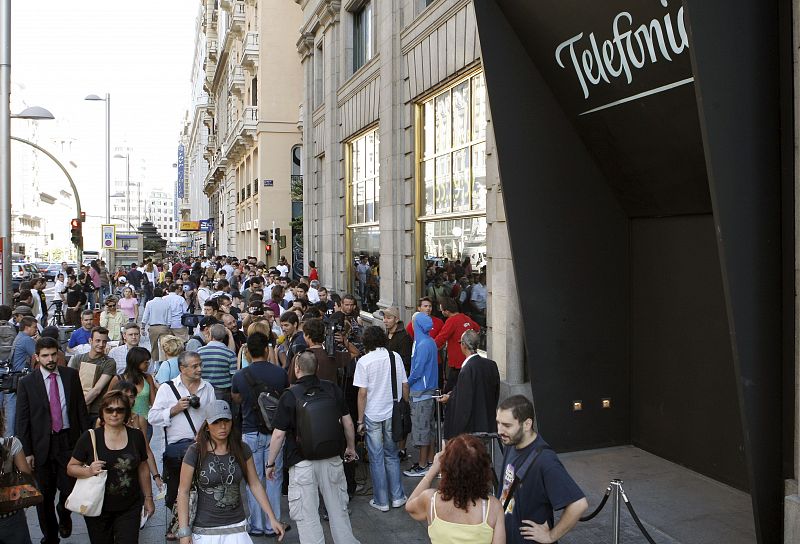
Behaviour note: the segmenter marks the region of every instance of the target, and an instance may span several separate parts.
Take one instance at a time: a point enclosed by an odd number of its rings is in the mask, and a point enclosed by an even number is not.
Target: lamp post
[[[111,215],[110,206],[110,159],[111,155],[110,150],[110,94],[106,93],[104,98],[99,97],[98,95],[92,94],[85,97],[85,100],[90,101],[101,101],[105,102],[105,137],[106,151],[105,155],[106,177],[106,224],[110,224]]]
[[[126,214],[127,222],[130,228],[130,180],[129,157],[129,153],[124,154],[118,153],[114,155],[114,158],[124,158],[126,161],[126,205],[127,209]]]

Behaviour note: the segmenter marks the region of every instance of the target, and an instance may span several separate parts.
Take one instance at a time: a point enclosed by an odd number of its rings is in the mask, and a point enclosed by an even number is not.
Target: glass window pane
[[[431,159],[424,162],[423,168],[424,190],[424,215],[433,215],[434,211],[434,160]]]
[[[377,310],[377,302],[380,297],[380,230],[376,227],[354,228],[350,230],[351,240],[351,255],[353,270],[351,291],[356,297],[362,309],[372,312]]]
[[[377,177],[372,180],[368,183],[374,183],[374,195],[375,215],[376,221],[378,217],[378,208],[380,200],[380,179],[381,178]]]
[[[459,147],[467,144],[470,138],[469,111],[469,80],[453,88],[452,95],[453,143],[453,147]]]
[[[453,171],[452,176],[453,211],[468,211],[470,208],[470,187],[469,164],[469,150],[466,148],[453,152],[452,167]]]
[[[435,117],[434,112],[434,103],[432,99],[424,104],[423,111],[423,157],[429,157],[433,155],[435,151],[434,138],[435,135],[434,128]]]
[[[450,93],[446,92],[435,98],[435,136],[436,142],[435,149],[436,153],[444,152],[451,147],[451,106]]]
[[[484,77],[482,73],[472,78],[473,89],[472,96],[472,136],[474,140],[481,140],[486,138],[486,123],[487,119],[486,102],[486,95]]]
[[[485,142],[472,147],[472,210],[486,210],[486,183]]]
[[[358,165],[360,174],[358,179],[363,180],[366,175],[366,161],[367,157],[366,148],[365,138],[361,137],[358,141],[359,149],[359,160]]]
[[[370,222],[374,221],[375,214],[374,209],[374,183],[372,179],[370,179],[365,182],[365,222]]]
[[[372,178],[375,174],[375,164],[376,158],[374,150],[374,132],[365,135],[365,178]]]
[[[356,201],[356,223],[363,223],[365,220],[365,189],[364,182],[358,182],[355,187]]]
[[[450,155],[444,155],[435,159],[436,163],[436,197],[435,213],[451,212],[452,208],[451,195]]]
[[[361,144],[362,140],[359,139],[352,142],[351,147],[352,153],[351,157],[352,161],[352,182],[356,182],[362,179],[363,175],[360,166],[362,162],[361,157],[362,149]]]

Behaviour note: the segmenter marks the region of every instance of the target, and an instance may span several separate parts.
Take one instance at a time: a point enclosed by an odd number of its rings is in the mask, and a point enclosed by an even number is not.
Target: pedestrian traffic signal
[[[265,241],[263,242],[268,242],[270,239],[268,230],[262,230],[264,231],[260,231],[260,240]]]
[[[270,244],[265,244],[265,252],[267,256],[271,255],[272,247],[272,245]]]
[[[82,224],[80,218],[75,218],[71,220],[71,242],[77,247],[82,247]]]

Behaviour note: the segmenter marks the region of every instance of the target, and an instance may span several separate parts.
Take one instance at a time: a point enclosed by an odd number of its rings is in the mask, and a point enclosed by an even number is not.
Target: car
[[[19,289],[21,282],[30,281],[35,278],[40,276],[39,269],[34,265],[27,263],[12,263],[11,267],[12,271],[12,289],[17,290]]]
[[[38,263],[33,263],[37,268],[38,269],[40,274],[44,274],[51,263],[45,262],[36,262]]]
[[[54,281],[57,274],[61,273],[61,265],[57,263],[51,263],[43,273],[47,281]]]

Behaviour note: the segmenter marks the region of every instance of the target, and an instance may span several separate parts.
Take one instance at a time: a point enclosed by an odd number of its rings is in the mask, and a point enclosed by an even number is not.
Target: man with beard
[[[552,449],[534,429],[534,411],[532,403],[522,395],[515,395],[503,401],[498,407],[496,414],[497,431],[505,448],[503,463],[504,469],[502,487],[498,497],[504,508],[507,540],[509,544],[521,544],[532,541],[544,543],[555,543],[573,528],[587,508],[588,503],[583,493],[567,472]],[[554,511],[564,509],[557,524],[554,523]]]

